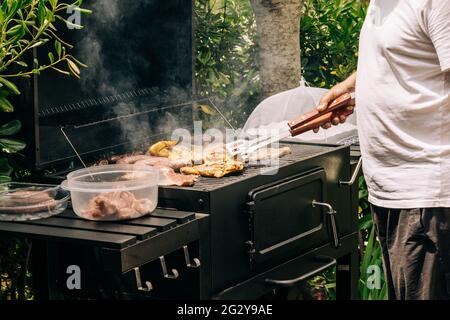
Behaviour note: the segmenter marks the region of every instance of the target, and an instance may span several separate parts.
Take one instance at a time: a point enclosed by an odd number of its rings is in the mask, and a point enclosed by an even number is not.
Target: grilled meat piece
[[[169,159],[164,157],[147,156],[133,163],[136,165],[151,166],[168,166],[170,165],[170,161]]]
[[[197,180],[198,179],[198,175],[184,174],[176,173],[172,168],[166,167],[161,167],[160,170],[159,181],[159,185],[162,186],[193,186]]]
[[[154,144],[149,148],[149,152],[152,156],[163,157],[169,157],[170,153],[170,150],[179,142],[174,140],[169,140],[167,141],[160,141]]]
[[[153,204],[150,200],[145,198],[141,199],[136,199],[133,193],[125,191],[115,192],[103,193],[91,199],[87,209],[83,212],[87,217],[95,220],[105,218],[115,218],[121,220],[130,219],[139,217],[143,214],[148,213],[152,210]]]
[[[136,165],[143,165],[157,167],[169,167],[175,170],[179,170],[181,167],[193,165],[189,159],[173,159],[162,157],[147,156],[149,157],[144,159],[139,160],[134,163]]]
[[[119,164],[133,164],[140,160],[144,160],[149,158],[151,156],[142,154],[143,155],[127,155],[117,159],[116,163]]]
[[[241,173],[244,169],[244,163],[237,161],[228,161],[226,162],[213,162],[191,167],[184,167],[180,169],[180,172],[184,174],[199,175],[205,177],[210,177],[219,178],[223,177],[232,173]]]
[[[249,162],[255,162],[267,160],[272,160],[280,158],[293,152],[291,150],[289,147],[284,147],[279,149],[273,148],[262,148],[258,150],[254,153],[249,156]]]
[[[199,164],[213,162],[221,162],[231,160],[229,157],[223,144],[216,144],[214,145],[209,145],[201,147],[191,146],[188,147],[179,145],[174,147],[171,151],[169,155],[169,159],[176,160],[190,160],[194,164]]]
[[[141,155],[145,154],[142,152],[133,152],[131,153],[130,153],[119,155],[112,156],[112,157],[108,159],[108,162],[113,163],[118,163],[116,162],[124,158],[129,157]]]
[[[198,175],[186,175],[174,172],[174,169],[168,166],[159,165],[155,165],[155,167],[159,168],[159,178],[158,185],[163,186],[193,186],[198,179]],[[145,177],[146,173],[142,172],[135,172],[133,173],[128,173],[122,176],[121,179],[126,180],[133,180]]]

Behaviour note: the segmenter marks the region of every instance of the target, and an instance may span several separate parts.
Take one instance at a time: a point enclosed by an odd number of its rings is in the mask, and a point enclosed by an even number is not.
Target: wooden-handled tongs
[[[288,125],[290,129],[290,133],[292,137],[294,137],[305,132],[312,130],[332,121],[335,117],[339,118],[342,116],[350,116],[353,112],[353,108],[347,108],[350,106],[354,106],[355,102],[355,93],[347,93],[335,99],[324,111],[319,111],[315,109],[309,112],[294,120],[288,121]]]
[[[326,109],[320,112],[316,108],[308,112],[296,119],[287,122],[288,130],[282,131],[278,134],[274,136],[260,136],[251,140],[239,140],[226,144],[227,149],[232,156],[237,156],[245,160],[252,153],[263,147],[288,137],[294,137],[306,132],[312,130],[332,121],[335,118],[339,118],[342,116],[350,116],[353,112],[353,107],[355,103],[355,93],[347,93],[335,99]]]

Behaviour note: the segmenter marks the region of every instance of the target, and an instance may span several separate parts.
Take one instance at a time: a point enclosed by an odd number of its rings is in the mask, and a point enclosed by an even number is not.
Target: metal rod
[[[64,130],[64,127],[61,126],[60,129],[65,138],[76,155],[77,157],[84,167],[85,168],[86,168],[89,173],[89,174],[93,181],[94,180],[95,180],[92,174],[87,166],[74,146]]]
[[[132,117],[146,114],[152,112],[161,111],[182,106],[185,105],[193,104],[203,100],[207,100],[208,99],[203,99],[201,100],[184,102],[184,103],[177,104],[159,108],[154,108],[150,110],[143,111],[129,114],[115,117],[98,121],[94,122],[92,122],[80,125],[76,125],[73,127],[77,129],[80,128],[87,127],[100,124],[103,123],[107,123],[113,121],[125,119]]]
[[[221,111],[214,103],[209,97],[208,100],[215,109],[224,120],[233,130],[234,131],[236,131],[236,129],[225,116]]]
[[[354,171],[350,180],[348,181],[344,181],[340,180],[339,183],[341,185],[346,185],[351,186],[355,183],[356,179],[358,176],[362,166],[362,157],[360,157],[358,161],[357,165]]]

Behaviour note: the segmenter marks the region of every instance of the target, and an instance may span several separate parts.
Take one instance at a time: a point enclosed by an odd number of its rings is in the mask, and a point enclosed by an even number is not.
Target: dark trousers
[[[371,205],[378,238],[382,248],[385,277],[387,283],[388,299],[393,300],[427,300],[450,299],[450,208],[395,209],[383,208]]]

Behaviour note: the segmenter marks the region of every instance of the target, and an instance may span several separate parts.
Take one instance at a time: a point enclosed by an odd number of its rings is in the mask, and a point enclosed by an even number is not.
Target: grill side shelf
[[[144,240],[157,234],[157,230],[156,228],[131,225],[122,225],[114,223],[106,222],[85,221],[77,219],[68,219],[60,218],[54,217],[56,218],[42,220],[30,221],[26,224],[35,225],[50,226],[52,227],[74,229],[108,233],[123,234],[131,235],[136,236],[138,240]]]
[[[11,234],[15,236],[35,238],[48,241],[67,242],[78,244],[97,246],[114,250],[125,248],[139,242],[145,241],[195,219],[195,213],[157,209],[154,213],[156,216],[151,215],[137,219],[126,221],[111,222],[99,221],[89,221],[79,217],[72,211],[68,210],[59,215],[46,219],[18,222],[0,222],[0,233]]]
[[[165,231],[176,226],[178,222],[179,223],[184,223],[191,220],[195,218],[195,214],[193,213],[177,211],[173,211],[157,209],[149,215],[136,219],[126,221],[122,221],[114,222],[115,224],[120,225],[136,226],[147,227],[158,229],[158,231]],[[60,215],[60,217],[73,220],[84,220],[71,211],[66,211]],[[105,222],[98,222],[102,224]],[[91,221],[87,221],[88,223]]]
[[[137,242],[136,236],[113,233],[106,233],[102,232],[72,229],[50,226],[37,225],[22,223],[0,222],[0,233],[6,234],[10,234],[14,236],[35,238],[43,240],[61,242],[69,242],[78,244],[99,246],[108,247],[112,249],[120,249],[131,245]]]

